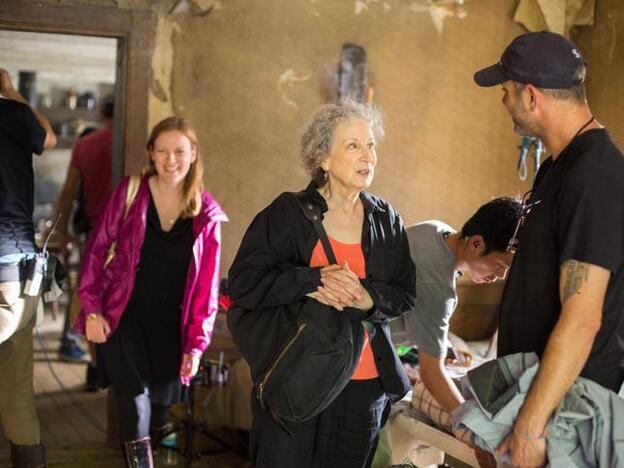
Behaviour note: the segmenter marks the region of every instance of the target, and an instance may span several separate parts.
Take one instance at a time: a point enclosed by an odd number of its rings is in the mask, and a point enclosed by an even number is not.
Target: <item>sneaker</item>
[[[71,342],[68,342],[61,344],[58,353],[58,358],[64,361],[77,362],[84,361],[87,353],[80,348],[76,343]]]

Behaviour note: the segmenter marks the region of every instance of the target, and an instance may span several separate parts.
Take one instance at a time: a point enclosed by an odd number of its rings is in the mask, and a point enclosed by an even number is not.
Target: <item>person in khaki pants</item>
[[[12,466],[19,468],[45,467],[45,448],[41,445],[39,424],[36,413],[33,390],[33,340],[32,335],[40,293],[40,286],[27,287],[28,271],[37,263],[33,221],[34,193],[33,153],[40,154],[46,149],[56,145],[56,138],[47,119],[30,107],[26,101],[15,89],[7,71],[0,69],[0,131],[0,419],[5,433],[11,443]]]
[[[8,338],[0,344],[0,389],[0,416],[5,433],[11,442],[14,466],[38,466],[42,465],[24,463],[20,465],[17,460],[24,461],[27,452],[43,452],[39,436],[39,424],[35,408],[33,389],[33,339],[32,334],[36,319],[36,311],[39,297],[22,296],[22,284],[18,281],[0,282],[0,322],[6,325],[0,335],[8,335],[9,328],[17,328]],[[7,324],[9,316],[21,317],[16,326]],[[27,448],[35,445],[36,450]]]

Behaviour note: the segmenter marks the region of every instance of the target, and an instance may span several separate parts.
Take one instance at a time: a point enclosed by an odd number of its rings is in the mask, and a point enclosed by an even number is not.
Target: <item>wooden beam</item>
[[[110,37],[118,39],[118,72],[115,120],[115,142],[116,156],[113,162],[113,183],[118,182],[122,174],[137,173],[145,162],[145,145],[148,129],[148,98],[151,63],[154,47],[154,37],[156,29],[156,17],[153,12],[140,10],[126,10],[107,7],[54,5],[17,2],[11,0],[0,2],[0,29],[93,36]]]

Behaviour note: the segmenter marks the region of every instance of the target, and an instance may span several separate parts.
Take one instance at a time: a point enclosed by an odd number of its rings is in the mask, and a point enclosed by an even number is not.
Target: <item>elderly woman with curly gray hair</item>
[[[254,398],[250,447],[255,468],[306,467],[370,467],[374,455],[380,430],[387,419],[390,403],[403,397],[409,389],[409,382],[394,350],[388,327],[388,321],[407,312],[413,307],[415,298],[415,272],[403,223],[399,215],[388,202],[366,191],[373,180],[378,160],[376,143],[384,135],[378,110],[365,105],[349,101],[321,107],[304,130],[301,142],[301,157],[312,182],[298,197],[320,208],[322,223],[336,258],[336,264],[329,264],[319,236],[292,194],[284,193],[258,214],[248,229],[230,270],[228,291],[236,306],[255,313],[261,313],[284,304],[313,299],[342,315],[355,310],[362,345],[355,371],[344,388],[326,408],[309,420],[294,423],[276,419],[270,410]]]

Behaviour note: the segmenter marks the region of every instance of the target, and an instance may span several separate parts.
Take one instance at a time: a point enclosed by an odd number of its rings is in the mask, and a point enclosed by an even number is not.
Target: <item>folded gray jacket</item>
[[[548,466],[557,467],[624,467],[624,400],[613,392],[590,380],[579,376],[558,406],[548,423],[546,431]],[[539,367],[539,362],[535,353],[517,353],[488,362],[468,373],[462,382],[464,393],[468,392],[472,396],[453,412],[454,429],[465,427],[475,434],[475,443],[484,449],[494,453],[510,431]],[[510,463],[509,455],[499,456],[495,454],[498,461]]]

